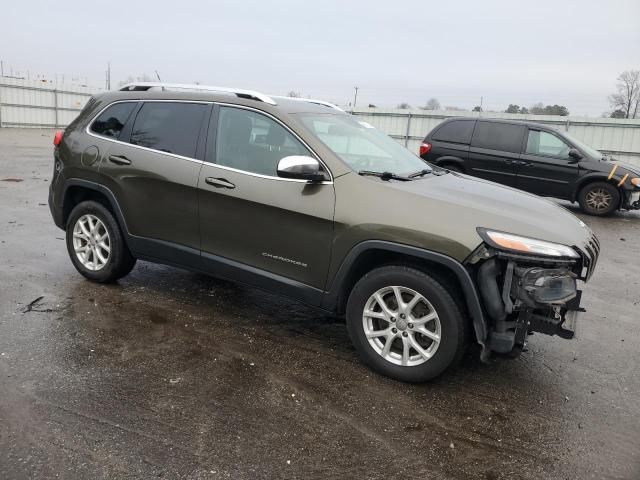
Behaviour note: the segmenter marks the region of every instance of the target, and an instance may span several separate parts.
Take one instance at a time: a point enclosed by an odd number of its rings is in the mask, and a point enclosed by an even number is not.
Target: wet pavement
[[[343,321],[270,294],[169,267],[139,262],[131,275],[111,286],[92,284],[79,275],[68,260],[62,231],[53,225],[46,202],[52,163],[51,131],[0,129],[0,479],[45,478],[366,478],[495,479],[639,479],[640,471],[640,213],[623,213],[603,220],[580,215],[597,233],[602,243],[601,263],[583,295],[586,312],[581,319],[578,339],[570,341],[538,334],[531,337],[528,351],[516,360],[497,359],[481,365],[472,352],[457,370],[432,383],[419,385],[404,384],[373,374],[358,362]]]

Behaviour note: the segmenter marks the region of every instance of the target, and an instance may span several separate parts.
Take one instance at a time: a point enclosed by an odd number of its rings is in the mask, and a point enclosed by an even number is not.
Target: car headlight
[[[564,257],[579,258],[579,254],[571,247],[564,245],[512,234],[483,228],[478,228],[477,230],[482,239],[491,246],[498,249],[528,254],[541,255],[555,257]]]
[[[632,178],[630,181],[630,183],[637,187],[640,187],[640,178],[636,177],[637,178]]]

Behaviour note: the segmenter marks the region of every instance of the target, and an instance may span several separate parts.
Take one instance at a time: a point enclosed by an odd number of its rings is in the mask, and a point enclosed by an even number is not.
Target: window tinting
[[[130,143],[178,155],[189,157],[195,157],[197,142],[207,105],[191,103],[165,102],[147,102],[142,107],[136,117],[130,139]]]
[[[264,115],[253,111],[229,107],[221,107],[219,115],[216,142],[215,163],[245,171],[266,175],[277,176],[277,166],[280,159],[293,155],[311,155],[305,146],[279,123]],[[208,151],[207,155],[208,161],[212,161],[212,152]]]
[[[482,148],[515,153],[521,152],[521,145],[525,129],[525,126],[503,123],[478,121],[473,134],[472,146]]]
[[[136,102],[127,102],[123,103],[118,103],[109,107],[102,113],[98,117],[91,125],[90,130],[95,133],[104,136],[116,139],[118,138],[128,118],[136,106]]]
[[[530,130],[528,136],[526,151],[526,153],[535,155],[550,156],[561,158],[569,158],[569,154],[570,146],[563,141],[557,136],[547,132]]]
[[[470,144],[471,138],[475,122],[474,120],[456,120],[445,124],[436,131],[433,136],[433,140],[455,143]]]

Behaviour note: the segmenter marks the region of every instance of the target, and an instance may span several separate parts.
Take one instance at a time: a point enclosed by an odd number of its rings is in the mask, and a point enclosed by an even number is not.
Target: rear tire
[[[459,362],[465,350],[467,337],[467,324],[459,307],[441,283],[423,272],[412,268],[401,266],[385,266],[369,272],[356,283],[348,299],[346,316],[349,335],[363,362],[372,369],[384,375],[406,382],[424,382],[435,378]]]
[[[585,213],[596,216],[604,216],[609,215],[618,208],[620,201],[620,191],[613,185],[606,182],[594,182],[588,184],[582,188],[578,196],[578,201],[581,208]]]
[[[135,267],[136,260],[130,253],[118,224],[111,212],[103,205],[94,201],[84,201],[75,206],[68,218],[66,232],[66,242],[69,255],[74,266],[83,276],[92,281],[102,283],[112,282],[127,275]]]

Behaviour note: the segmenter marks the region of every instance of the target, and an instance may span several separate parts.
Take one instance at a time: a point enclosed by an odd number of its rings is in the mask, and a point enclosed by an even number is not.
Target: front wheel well
[[[618,186],[619,181],[614,179],[609,179],[603,176],[604,177],[590,177],[584,180],[577,185],[573,194],[572,201],[576,201],[579,199],[580,193],[583,189],[590,185],[594,183],[607,183],[613,186],[619,191],[620,197],[618,208],[621,206],[624,201],[624,192],[622,188]]]
[[[65,192],[63,203],[63,216],[62,221],[65,226],[71,212],[75,206],[84,201],[91,200],[101,204],[111,212],[115,216],[112,206],[107,197],[102,193],[96,190],[81,186],[69,186]]]
[[[386,266],[403,266],[417,269],[431,276],[443,285],[459,306],[465,315],[469,315],[461,284],[453,271],[439,263],[415,256],[379,249],[371,249],[360,254],[351,267],[340,288],[337,306],[338,313],[343,315],[350,294],[356,283],[365,275],[374,269]]]

